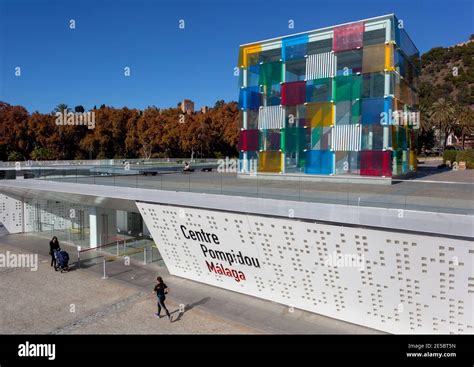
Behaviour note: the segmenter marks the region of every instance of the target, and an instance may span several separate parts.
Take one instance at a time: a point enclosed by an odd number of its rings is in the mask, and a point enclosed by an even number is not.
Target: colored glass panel
[[[333,173],[334,157],[334,153],[330,151],[326,150],[306,150],[305,167],[305,173],[312,174],[319,174],[328,175]]]
[[[297,172],[301,172],[304,170],[306,153],[302,151],[295,151],[297,152],[293,152],[285,153],[285,171],[286,173]]]
[[[305,57],[307,48],[308,39],[308,35],[300,35],[298,36],[290,37],[282,39],[282,57],[283,61],[298,59],[301,59]]]
[[[297,105],[293,106],[289,106],[285,107],[285,127],[302,127],[306,126],[306,106],[304,105]]]
[[[287,106],[303,104],[306,98],[306,81],[297,81],[299,82],[283,83],[281,89],[281,101],[282,105]]]
[[[338,75],[348,76],[346,75],[361,73],[363,64],[362,50],[350,50],[336,53],[337,76]]]
[[[303,60],[299,60],[287,61],[285,65],[285,81],[288,82],[301,81],[305,80],[306,72],[306,61],[304,58]]]
[[[240,124],[239,128],[242,129],[247,129],[249,130],[258,129],[258,109],[251,109],[244,111],[240,111]],[[246,125],[244,125],[244,120],[246,117]]]
[[[360,100],[353,101],[342,101],[335,104],[335,125],[350,124],[356,124],[360,123],[361,118],[360,111]]]
[[[307,55],[311,55],[316,54],[331,52],[332,51],[333,43],[333,38],[328,38],[324,39],[310,42],[307,45]]]
[[[259,159],[258,172],[270,172],[279,173],[281,172],[282,154],[278,151],[265,151],[259,153]]]
[[[250,151],[246,152],[240,152],[239,155],[239,163],[240,167],[239,172],[248,173],[254,173],[258,172],[258,156],[259,152],[255,151]]]
[[[289,152],[293,152],[302,151],[306,148],[306,132],[308,129],[301,127],[297,127],[293,128],[286,128],[282,129],[282,149],[285,153]]]
[[[317,102],[315,103],[308,103],[306,106],[306,123],[311,127],[327,127],[333,125],[333,120],[334,111],[333,104],[329,102]]]
[[[311,128],[310,146],[308,147],[312,150],[327,150],[331,149],[331,138],[332,128],[322,128],[319,127],[315,128]]]
[[[361,124],[381,124],[384,120],[384,116],[387,120],[387,115],[384,115],[385,111],[385,98],[368,98],[362,99],[361,108]]]
[[[365,176],[380,176],[390,177],[392,174],[392,166],[391,151],[361,151],[360,154],[360,175]]]
[[[364,47],[363,52],[362,73],[370,73],[384,71],[386,63],[385,61],[386,53],[386,47],[384,43],[379,45],[373,45]]]
[[[262,102],[264,106],[279,106],[281,103],[281,84],[275,84],[271,85],[266,85],[262,87],[263,93],[262,98]]]
[[[245,68],[251,65],[254,65],[259,63],[259,54],[262,48],[261,45],[252,45],[254,46],[249,46],[241,47],[239,53],[239,66],[241,67],[245,67]]]
[[[246,81],[246,86],[249,87],[255,87],[259,85],[259,80],[260,66],[258,65],[252,65],[247,68],[246,73],[247,80]]]
[[[362,74],[362,98],[371,98],[384,97],[385,93],[385,74],[382,72],[378,72],[374,73]]]
[[[363,46],[363,42],[364,22],[355,23],[334,28],[334,36],[333,51],[342,51],[346,50],[355,49]]]
[[[360,174],[360,153],[355,151],[335,151],[335,174]]]
[[[361,75],[349,75],[347,76],[337,76],[335,79],[336,84],[335,93],[335,100],[336,102],[340,101],[353,100],[361,98],[361,82],[362,78]]]
[[[259,130],[242,130],[240,131],[239,142],[239,148],[238,146],[239,151],[255,151],[259,149]]]
[[[267,129],[265,130],[260,130],[260,151],[277,151],[281,149],[281,130],[277,129]]]
[[[402,126],[392,126],[392,146],[394,149],[407,150],[408,148],[408,130],[406,127]]]
[[[262,95],[259,91],[259,87],[250,87],[246,88],[241,88],[239,98],[239,107],[246,110],[249,109],[255,109],[259,108],[262,104]]]
[[[269,63],[260,64],[259,84],[266,87],[270,87],[275,84],[279,84],[282,80],[282,70],[283,70],[281,62],[275,62]]]
[[[327,102],[331,101],[332,97],[332,78],[325,78],[323,79],[319,79],[315,80],[307,81],[306,86],[306,102]]]
[[[392,170],[394,176],[398,175],[402,175],[404,173],[403,154],[403,150],[397,149],[392,152],[393,156],[393,166]]]
[[[417,169],[417,156],[415,151],[411,150],[409,152],[409,170],[412,171],[416,171]]]
[[[362,125],[362,129],[361,150],[383,150],[384,148],[383,144],[384,126],[377,124],[372,124],[370,125]]]

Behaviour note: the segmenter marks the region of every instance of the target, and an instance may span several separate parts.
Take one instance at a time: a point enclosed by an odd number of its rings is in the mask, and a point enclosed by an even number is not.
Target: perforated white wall
[[[22,210],[23,202],[13,197],[2,194],[0,194],[0,223],[2,223],[9,233],[19,233],[23,231],[23,215]]]
[[[473,309],[474,281],[473,266],[474,246],[472,242],[386,231],[355,228],[257,216],[153,204],[136,203],[156,243],[171,274],[259,297],[324,315],[392,333],[473,333]],[[227,271],[228,275],[219,274],[221,264]],[[202,231],[210,235],[197,235]],[[216,235],[218,244],[211,236]]]

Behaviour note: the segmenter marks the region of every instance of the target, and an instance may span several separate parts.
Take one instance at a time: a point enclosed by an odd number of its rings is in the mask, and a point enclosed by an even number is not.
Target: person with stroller
[[[54,269],[57,270],[56,261],[55,251],[59,250],[60,248],[59,242],[56,236],[54,236],[50,242],[49,245],[50,245],[50,249],[49,254],[51,257],[51,267],[55,266],[54,267]]]

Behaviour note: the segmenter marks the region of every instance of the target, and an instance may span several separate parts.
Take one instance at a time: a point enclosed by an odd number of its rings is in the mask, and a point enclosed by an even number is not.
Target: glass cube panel
[[[282,149],[285,153],[290,152],[294,152],[303,151],[306,147],[307,142],[306,141],[306,132],[308,129],[301,127],[296,127],[292,128],[286,128],[282,129]]]
[[[390,151],[360,151],[360,176],[376,176],[380,177],[383,176],[388,177],[392,176],[392,160]]]
[[[246,73],[247,80],[246,81],[247,87],[258,87],[259,85],[259,80],[260,66],[258,65],[252,65],[247,68]]]
[[[269,172],[280,173],[282,165],[282,154],[278,151],[264,151],[259,153],[259,159],[258,172]]]
[[[287,82],[302,81],[305,79],[306,71],[306,59],[301,59],[303,60],[297,60],[287,61],[285,65],[285,81]]]
[[[266,129],[264,130],[260,130],[260,142],[259,151],[279,151],[281,148],[281,129]]]
[[[363,42],[364,22],[359,22],[334,28],[334,36],[333,51],[341,51],[354,49],[359,48],[363,46]]]
[[[385,57],[386,55],[385,44],[380,44],[378,45],[373,45],[364,47],[363,52],[362,73],[370,73],[384,71],[385,67]]]
[[[326,38],[328,39],[314,41],[307,44],[307,55],[326,53],[332,51],[333,43],[333,39],[331,38]]]
[[[275,84],[271,85],[266,85],[262,87],[263,93],[262,98],[262,102],[263,106],[277,106],[281,104],[281,84]]]
[[[251,130],[258,129],[258,109],[249,109],[245,111],[240,111],[239,117],[240,119],[239,129],[246,129]],[[244,124],[244,117],[246,114],[247,124],[245,127]]]
[[[240,48],[239,53],[239,67],[245,67],[245,68],[251,65],[255,65],[259,63],[259,55],[262,48],[261,45],[253,45],[251,46],[245,46]]]
[[[333,120],[334,111],[333,104],[329,102],[317,102],[313,103],[308,103],[306,106],[306,123],[311,127],[325,127],[332,126],[334,119]]]
[[[298,82],[283,83],[281,87],[282,92],[281,97],[281,104],[285,106],[290,106],[299,105],[305,103],[306,95],[306,81],[296,81]]]
[[[275,84],[279,84],[282,80],[282,70],[283,70],[281,62],[274,62],[272,63],[268,63],[260,64],[259,84],[263,86],[267,87],[271,86]]]
[[[325,78],[323,79],[319,79],[315,80],[307,81],[306,86],[306,102],[327,102],[331,101],[332,97],[332,78]]]
[[[336,175],[339,174],[360,174],[360,153],[355,151],[335,151],[335,171]]]
[[[306,54],[308,39],[308,35],[301,35],[297,36],[282,39],[282,57],[283,61],[298,59],[304,59]]]
[[[321,174],[326,175],[333,174],[334,158],[334,153],[328,150],[306,150],[305,169],[305,173],[312,174]]]
[[[285,153],[285,172],[288,173],[303,172],[304,170],[306,153],[302,151],[295,151],[297,152],[293,152]]]
[[[310,144],[309,148],[312,150],[327,150],[331,149],[331,140],[332,128],[322,128],[318,127],[316,128],[311,128],[310,132],[311,136],[310,137]]]
[[[336,102],[340,101],[355,100],[361,97],[361,82],[362,78],[361,75],[350,75],[348,76],[338,76],[335,78],[336,82],[335,95],[335,100]]]
[[[258,156],[259,152],[255,151],[249,151],[247,152],[240,152],[239,155],[239,170],[237,171],[244,173],[254,173],[258,172]]]
[[[302,127],[306,126],[306,107],[303,103],[303,105],[287,106],[285,108],[285,127]]]
[[[364,47],[372,45],[383,44],[385,43],[386,39],[386,32],[385,28],[380,28],[382,29],[378,29],[367,31],[366,30],[363,34],[363,45]]]
[[[360,100],[353,101],[342,101],[335,104],[335,125],[350,124],[356,124],[360,123],[361,118],[360,111]]]
[[[262,104],[262,95],[259,87],[248,87],[246,88],[241,88],[239,98],[239,107],[244,110],[251,109],[255,109],[259,108]]]
[[[242,130],[240,131],[239,142],[239,148],[238,146],[239,151],[255,151],[259,149],[259,130]]]
[[[383,150],[384,146],[383,145],[383,139],[384,125],[372,124],[370,125],[362,125],[362,131],[361,150]]]
[[[380,124],[388,117],[384,114],[385,112],[385,98],[367,98],[362,100],[361,107],[361,117],[362,115],[361,122],[363,124]]]
[[[346,76],[352,74],[356,74],[362,72],[363,61],[362,54],[363,54],[362,50],[350,50],[336,53],[336,60],[337,70],[336,75],[341,75]]]
[[[272,49],[261,51],[259,55],[259,59],[260,63],[268,63],[277,62],[281,61],[282,56],[281,55],[281,47],[280,47]]]
[[[410,150],[409,153],[409,170],[412,171],[416,171],[417,169],[417,158],[416,151]]]
[[[369,98],[384,97],[385,91],[385,76],[384,72],[378,72],[374,73],[362,74],[362,98]]]

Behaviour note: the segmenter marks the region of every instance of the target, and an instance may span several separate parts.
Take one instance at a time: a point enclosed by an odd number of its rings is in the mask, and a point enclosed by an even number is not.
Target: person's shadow
[[[193,303],[185,305],[183,310],[178,309],[170,313],[173,314],[177,312],[178,312],[178,317],[171,322],[176,322],[181,320],[185,312],[186,312],[192,309],[197,306],[204,304],[207,302],[211,299],[210,297],[206,297],[202,299]]]

